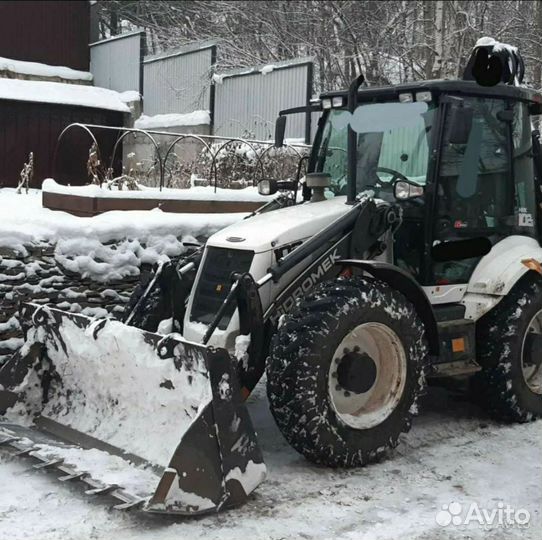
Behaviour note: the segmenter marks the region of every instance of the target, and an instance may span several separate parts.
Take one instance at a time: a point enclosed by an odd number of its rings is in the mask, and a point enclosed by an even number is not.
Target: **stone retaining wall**
[[[22,344],[22,333],[16,317],[18,302],[31,301],[37,303],[50,304],[63,309],[92,316],[115,315],[122,311],[139,279],[139,276],[129,276],[119,280],[110,280],[106,282],[99,282],[63,268],[55,257],[55,246],[47,244],[25,246],[28,253],[24,255],[12,249],[0,247],[0,364]]]

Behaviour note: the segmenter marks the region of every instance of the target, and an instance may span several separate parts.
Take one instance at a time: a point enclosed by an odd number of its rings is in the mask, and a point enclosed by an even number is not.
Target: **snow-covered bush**
[[[308,154],[308,148],[287,146],[279,149],[264,144],[238,140],[214,142],[209,148],[203,148],[193,161],[182,160],[175,153],[171,153],[165,166],[165,186],[179,188],[186,188],[196,185],[215,185],[220,188],[239,189],[255,185],[262,179],[277,179],[286,180],[295,178],[301,159]]]

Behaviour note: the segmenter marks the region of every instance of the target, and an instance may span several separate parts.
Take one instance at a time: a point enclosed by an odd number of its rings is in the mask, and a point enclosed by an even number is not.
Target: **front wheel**
[[[400,434],[409,430],[412,418],[417,413],[417,400],[424,387],[423,372],[427,356],[423,326],[413,306],[399,293],[380,281],[357,277],[322,283],[303,300],[277,331],[273,339],[267,369],[267,387],[271,411],[281,432],[292,446],[311,461],[330,466],[359,466],[375,460],[387,450],[397,445]]]

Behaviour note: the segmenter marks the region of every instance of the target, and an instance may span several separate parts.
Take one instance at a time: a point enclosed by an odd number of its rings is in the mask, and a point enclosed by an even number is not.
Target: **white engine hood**
[[[207,245],[221,248],[251,250],[257,253],[268,251],[277,247],[310,237],[320,231],[343,214],[347,213],[352,207],[346,204],[346,197],[340,196],[325,201],[314,203],[307,203],[264,213],[234,224],[212,235],[208,240]]]

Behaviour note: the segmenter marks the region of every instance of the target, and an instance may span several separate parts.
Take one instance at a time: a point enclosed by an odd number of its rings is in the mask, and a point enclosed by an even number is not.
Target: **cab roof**
[[[391,86],[369,87],[361,87],[358,91],[358,100],[363,101],[386,99],[398,99],[399,94],[412,92],[429,91],[436,95],[444,93],[448,94],[496,98],[508,98],[521,101],[526,101],[538,105],[538,114],[542,113],[542,94],[527,87],[502,84],[490,87],[483,87],[474,81],[466,80],[450,80],[442,79],[404,83]],[[348,90],[322,93],[319,98],[323,99],[338,96],[348,97]]]

